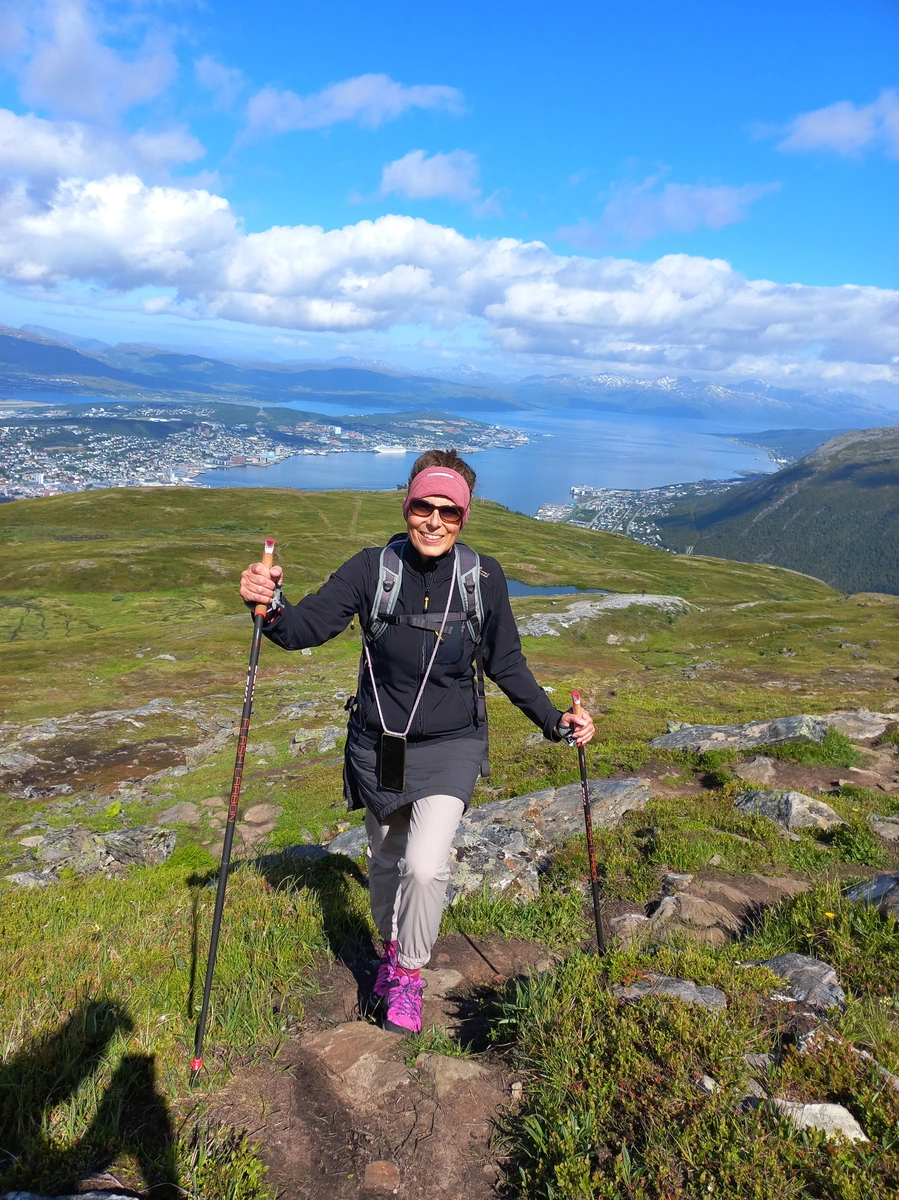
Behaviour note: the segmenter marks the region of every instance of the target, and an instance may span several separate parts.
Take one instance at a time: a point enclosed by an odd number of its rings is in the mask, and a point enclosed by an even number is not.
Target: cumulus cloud
[[[48,0],[45,9],[47,23],[24,70],[21,83],[21,96],[27,104],[66,116],[91,118],[108,123],[122,113],[157,96],[168,87],[177,70],[176,59],[167,41],[157,35],[148,37],[138,52],[127,58],[103,42],[83,0]]]
[[[20,115],[6,109],[0,109],[0,172],[6,175],[19,176],[40,183],[66,176],[99,176],[130,169],[147,169],[154,174],[173,166],[195,161],[205,154],[204,146],[181,124],[160,130],[143,130],[130,134],[108,132],[77,121],[52,121],[30,114]]]
[[[463,111],[462,95],[456,88],[442,85],[404,85],[383,74],[366,74],[337,83],[309,96],[300,96],[292,91],[266,88],[252,97],[248,104],[246,137],[270,136],[296,130],[322,129],[343,121],[355,120],[364,127],[375,128],[413,108],[442,110],[455,114]]]
[[[842,101],[799,115],[777,132],[784,135],[777,145],[777,149],[786,152],[827,151],[847,156],[857,154],[869,148],[879,148],[892,157],[899,156],[899,93],[894,89],[882,90],[877,100],[865,106],[857,106],[849,101]]]
[[[119,292],[155,288],[169,293],[168,308],[290,330],[351,333],[409,323],[443,329],[466,325],[484,330],[503,350],[559,360],[667,370],[761,373],[845,384],[867,380],[894,380],[899,372],[899,292],[869,287],[809,287],[746,279],[725,262],[678,254],[651,263],[557,255],[541,242],[466,237],[455,230],[410,217],[390,215],[328,231],[316,226],[282,226],[246,234],[225,199],[204,190],[147,185],[132,175],[87,182],[68,180],[38,204],[23,183],[0,195],[0,276],[19,288],[47,293],[78,280]]]
[[[243,74],[239,69],[230,67],[207,55],[194,60],[194,71],[197,82],[203,89],[211,93],[217,107],[226,110],[232,108],[244,84]]]
[[[380,192],[382,196],[394,193],[413,199],[445,198],[456,201],[476,200],[481,195],[478,184],[479,166],[476,155],[460,149],[447,153],[436,153],[429,157],[423,149],[411,151],[383,168]]]
[[[657,175],[638,184],[622,183],[612,186],[611,195],[598,221],[583,221],[576,225],[559,230],[559,236],[580,248],[604,246],[617,241],[633,245],[666,233],[688,233],[700,228],[717,229],[745,219],[752,203],[779,190],[780,183],[748,184],[740,186],[667,183],[659,190]]]

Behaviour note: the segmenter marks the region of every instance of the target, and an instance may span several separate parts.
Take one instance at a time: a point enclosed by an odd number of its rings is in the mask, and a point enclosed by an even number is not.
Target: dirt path
[[[548,951],[540,945],[495,938],[480,940],[456,934],[438,940],[428,972],[423,1018],[426,1030],[432,1023],[471,1043],[481,1052],[467,1059],[423,1054],[410,1066],[408,1044],[359,1018],[359,999],[374,977],[372,962],[336,962],[322,970],[318,983],[321,990],[309,1003],[304,1031],[276,1060],[238,1070],[225,1091],[214,1102],[214,1116],[261,1139],[270,1177],[284,1197],[348,1199],[398,1193],[410,1200],[492,1200],[500,1194],[501,1148],[495,1141],[495,1117],[514,1102],[508,1065],[486,1049],[484,1009],[515,977],[549,965]]]

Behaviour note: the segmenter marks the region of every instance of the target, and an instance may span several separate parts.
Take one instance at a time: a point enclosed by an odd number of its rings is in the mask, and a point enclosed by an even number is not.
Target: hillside
[[[775,564],[815,576],[844,591],[899,593],[899,427],[893,426],[848,433],[832,439],[797,462],[762,479],[733,488],[721,496],[703,497],[680,505],[658,521],[665,544],[682,554],[692,545],[694,554],[724,556],[741,561]]]
[[[373,942],[356,815],[342,807],[340,748],[360,650],[358,628],[306,653],[286,654],[264,643],[203,1070],[196,1092],[186,1086],[252,625],[235,592],[238,572],[273,534],[289,597],[303,595],[360,546],[380,544],[400,525],[397,494],[135,487],[0,505],[0,919],[5,987],[0,988],[0,1123],[5,1131],[0,1186],[48,1195],[115,1186],[143,1199],[252,1200],[325,1195],[350,1200],[397,1192],[410,1200],[551,1200],[630,1195],[649,1200],[715,1195],[743,1200],[859,1199],[899,1185],[894,1130],[899,1104],[877,1065],[899,1072],[899,925],[844,894],[849,881],[898,868],[899,762],[891,711],[898,707],[896,604],[885,596],[843,596],[818,580],[773,566],[673,555],[617,536],[538,522],[488,502],[476,502],[465,538],[525,583],[609,589],[612,595],[531,595],[512,600],[530,666],[561,707],[577,685],[599,728],[587,754],[610,953],[592,953],[585,858],[575,753],[545,741],[493,685],[488,685],[492,774],[476,788],[470,821],[493,833],[493,876],[468,848],[456,864],[469,878],[446,915],[429,972],[423,1034],[402,1040],[358,1020],[358,995],[370,985]],[[796,1131],[765,1102],[746,1108],[746,1095],[844,1105],[872,1140],[838,1147]],[[759,963],[790,950],[832,963],[846,994],[844,1011],[783,998],[787,982]],[[767,779],[766,788],[802,790],[832,824],[789,828],[735,804],[743,780]],[[861,704],[820,740],[766,742],[767,722],[797,714],[830,714]],[[690,726],[750,724],[749,748],[690,749]],[[547,803],[574,817],[550,843],[521,831]],[[716,1011],[651,993],[660,975],[715,1001]],[[795,1050],[821,1024],[829,1037],[824,1052]],[[518,828],[487,824],[497,810],[517,814]],[[346,853],[325,852],[335,834],[348,840]],[[507,886],[514,868],[530,887]]]

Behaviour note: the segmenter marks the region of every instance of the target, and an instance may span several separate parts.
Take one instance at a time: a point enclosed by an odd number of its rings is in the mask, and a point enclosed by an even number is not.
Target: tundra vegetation
[[[575,685],[597,718],[598,735],[587,751],[591,779],[644,778],[652,799],[597,834],[608,920],[646,911],[687,877],[718,887],[761,878],[790,881],[778,903],[758,904],[737,933],[719,937],[617,938],[603,960],[590,951],[583,838],[558,849],[542,874],[539,895],[523,901],[497,891],[460,897],[445,915],[445,934],[540,945],[540,964],[484,998],[479,1035],[436,1024],[399,1053],[413,1069],[433,1055],[483,1063],[515,1080],[489,1149],[498,1171],[483,1194],[571,1200],[600,1196],[655,1200],[704,1196],[861,1200],[899,1190],[899,925],[894,917],[848,897],[851,885],[899,868],[888,819],[899,813],[895,727],[863,742],[832,730],[824,740],[745,751],[651,747],[670,722],[717,726],[860,707],[889,713],[898,702],[899,599],[885,594],[843,595],[815,579],[775,567],[659,552],[621,537],[536,522],[491,503],[476,503],[466,539],[522,582],[684,598],[680,609],[647,604],[601,611],[523,642],[532,668],[562,708]],[[177,833],[175,852],[157,865],[83,875],[65,866],[43,887],[0,883],[3,954],[0,1186],[51,1193],[105,1171],[146,1194],[251,1200],[287,1192],[264,1122],[235,1121],[221,1099],[249,1070],[276,1070],[308,1029],[323,971],[372,938],[362,860],[281,854],[295,845],[314,846],[359,823],[341,802],[342,701],[355,688],[359,627],[308,654],[287,655],[264,645],[241,810],[262,814],[238,837],[201,1089],[186,1086],[214,893],[213,889],[251,626],[234,590],[238,573],[273,534],[292,600],[313,589],[357,548],[381,544],[398,526],[395,495],[166,489],[91,492],[0,506],[0,789],[0,876],[38,874],[49,835],[76,826],[93,836],[161,824]],[[477,787],[477,804],[576,781],[576,756],[548,742],[491,686],[491,777]],[[734,805],[754,756],[765,760],[777,785],[823,799],[843,823],[790,829]],[[762,962],[787,951],[812,956],[835,968],[846,1004],[811,1013]],[[835,1140],[791,1122],[768,1098],[843,1105],[863,1128],[867,1141]],[[721,990],[727,1007],[710,1009],[653,994],[634,1002],[615,993],[662,975]],[[562,612],[576,597],[515,599],[518,619]],[[336,1195],[354,1195],[351,1169]]]

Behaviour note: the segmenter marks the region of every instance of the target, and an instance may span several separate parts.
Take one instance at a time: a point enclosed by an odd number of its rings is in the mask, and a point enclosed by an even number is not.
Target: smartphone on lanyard
[[[381,732],[380,739],[379,781],[381,789],[389,791],[402,792],[405,786],[406,752],[406,736],[385,732]]]

